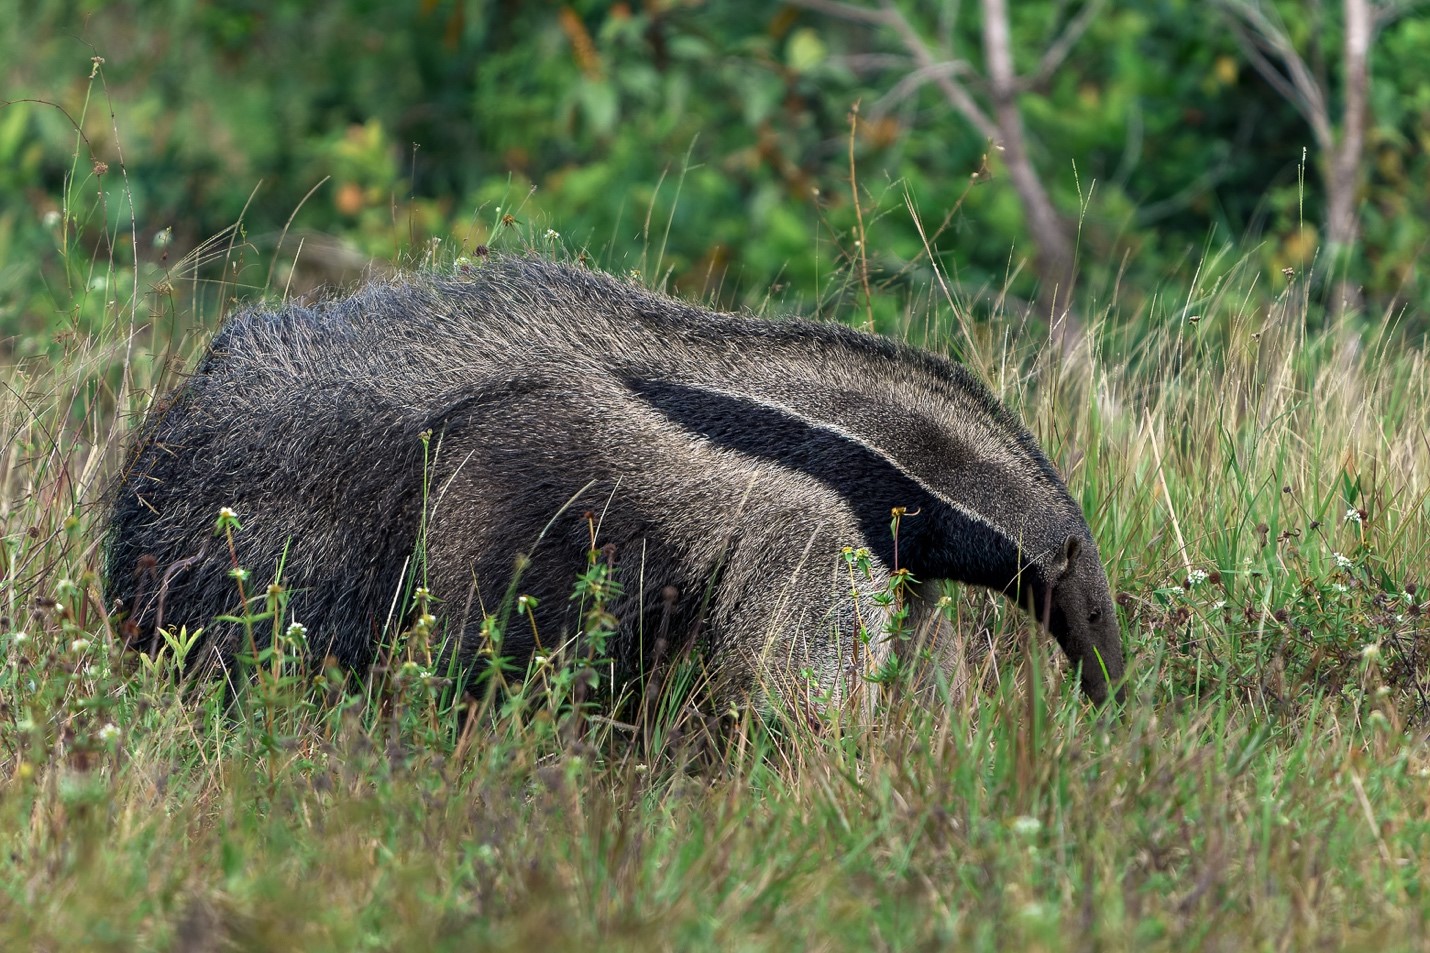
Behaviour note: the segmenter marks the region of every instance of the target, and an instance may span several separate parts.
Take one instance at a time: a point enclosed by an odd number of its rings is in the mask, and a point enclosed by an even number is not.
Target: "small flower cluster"
[[[292,621],[285,630],[284,635],[286,640],[292,645],[301,648],[306,648],[307,644],[307,630],[305,625],[296,621]]]

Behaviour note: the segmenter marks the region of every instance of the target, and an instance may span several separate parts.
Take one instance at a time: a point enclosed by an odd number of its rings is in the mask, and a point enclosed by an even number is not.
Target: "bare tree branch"
[[[1105,5],[1105,0],[1090,0],[1066,26],[1062,32],[1044,53],[1034,74],[1020,81],[1020,89],[1031,89],[1045,82],[1062,64]]]
[[[1238,40],[1251,57],[1253,65],[1272,86],[1305,117],[1321,150],[1329,150],[1333,143],[1332,125],[1324,92],[1304,60],[1296,50],[1284,26],[1271,21],[1258,0],[1221,0],[1221,5],[1237,28]],[[1284,76],[1262,55],[1263,51],[1272,55],[1281,63],[1285,70]],[[1288,83],[1294,94],[1288,92]]]
[[[908,72],[886,93],[879,98],[870,109],[871,116],[877,117],[885,114],[895,106],[935,79],[942,73],[952,77],[971,78],[973,74],[972,67],[964,61],[957,60],[943,63],[936,63],[932,67],[915,69]]]
[[[974,126],[985,139],[998,139],[998,129],[966,87],[954,77],[960,73],[971,74],[972,70],[949,57],[938,58],[902,13],[889,0],[885,0],[881,8],[875,9],[837,0],[790,0],[791,5],[847,21],[873,24],[887,27],[893,31],[914,61],[917,73],[937,86],[947,101]]]
[[[864,74],[893,69],[906,69],[911,61],[907,54],[893,53],[860,53],[837,55],[832,61],[856,74]]]
[[[1219,0],[1252,64],[1268,83],[1307,119],[1317,144],[1326,205],[1324,250],[1329,254],[1330,268],[1339,275],[1334,294],[1334,307],[1349,310],[1359,306],[1360,295],[1343,270],[1345,253],[1355,245],[1359,230],[1357,211],[1369,110],[1370,57],[1375,31],[1408,6],[1397,2],[1377,6],[1370,0],[1343,0],[1344,32],[1341,59],[1341,111],[1338,133],[1331,118],[1329,81],[1318,81],[1294,47],[1284,24],[1273,22],[1261,0]],[[1319,60],[1324,48],[1317,43],[1311,53]],[[1279,71],[1268,57],[1277,59],[1286,72]]]
[[[1080,335],[1069,305],[1074,273],[1075,252],[1067,224],[1056,210],[1031,161],[1017,99],[1027,84],[1019,79],[1014,66],[1006,0],[982,0],[984,75],[988,108],[980,103],[967,81],[977,79],[980,74],[945,47],[936,48],[923,38],[893,0],[881,0],[877,9],[838,0],[788,0],[795,6],[847,21],[882,26],[892,31],[913,60],[913,68],[879,103],[898,102],[926,83],[935,84],[949,104],[1000,151],[1003,165],[1020,202],[1035,251],[1035,267],[1042,286],[1041,296],[1053,322],[1053,334],[1067,349]],[[1040,60],[1040,69],[1051,71],[1064,61],[1071,48],[1084,33],[1106,0],[1090,0]]]
[[[887,12],[836,0],[790,0],[790,5],[847,21],[886,25],[888,21]]]
[[[1375,7],[1373,11],[1373,31],[1377,31],[1395,21],[1409,15],[1415,11],[1430,6],[1430,2],[1426,0],[1385,0],[1387,1]]]
[[[998,139],[998,128],[973,98],[966,88],[949,74],[933,72],[932,80],[948,100],[986,139]],[[921,70],[936,71],[939,63],[928,46],[902,13],[888,0],[884,0],[883,11],[887,23],[894,30]]]
[[[1252,66],[1273,89],[1306,119],[1308,123],[1312,121],[1308,104],[1302,101],[1296,89],[1266,56],[1248,28],[1242,23],[1233,19],[1229,23],[1239,47],[1251,62]]]

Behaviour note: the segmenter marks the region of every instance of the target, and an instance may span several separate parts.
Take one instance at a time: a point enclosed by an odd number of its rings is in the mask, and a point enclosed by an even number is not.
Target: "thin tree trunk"
[[[951,105],[999,149],[1004,167],[1018,197],[1033,244],[1033,270],[1041,285],[1040,304],[1050,316],[1053,336],[1067,350],[1081,337],[1081,330],[1070,306],[1076,256],[1068,223],[1058,214],[1029,158],[1017,97],[1020,85],[1013,62],[1006,0],[982,0],[985,76],[990,115],[956,73],[938,67],[956,65],[951,50],[931,48],[893,0],[881,0],[878,10],[844,0],[787,0],[794,5],[848,21],[884,26],[894,31],[914,61],[921,82],[933,82]],[[1091,0],[1046,50],[1034,75],[1047,76],[1062,62],[1102,6],[1104,0]]]
[[[1035,243],[1035,270],[1042,286],[1041,301],[1050,311],[1054,337],[1067,345],[1079,336],[1080,330],[1069,308],[1074,274],[1074,251],[1066,224],[1054,207],[1029,159],[1021,116],[1017,103],[1017,79],[1012,57],[1006,0],[982,0],[984,53],[993,117],[999,133],[1002,160],[1025,212],[1027,226]]]
[[[1356,206],[1368,109],[1369,63],[1372,29],[1372,10],[1368,0],[1345,0],[1344,89],[1344,105],[1341,135],[1330,159],[1327,185],[1328,193],[1327,241],[1331,251],[1338,253],[1355,245],[1358,229]]]
[[[1358,237],[1357,199],[1361,180],[1361,169],[1368,112],[1369,64],[1374,14],[1369,0],[1345,0],[1344,97],[1341,135],[1327,162],[1326,182],[1328,207],[1326,243],[1330,267],[1344,276],[1347,265],[1346,257],[1355,247]],[[1335,283],[1333,307],[1338,312],[1357,310],[1361,304],[1359,288],[1343,278]]]

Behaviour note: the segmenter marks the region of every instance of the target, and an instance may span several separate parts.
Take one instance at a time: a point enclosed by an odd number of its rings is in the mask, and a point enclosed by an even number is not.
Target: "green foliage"
[[[1030,300],[1035,291],[1021,207],[999,156],[928,81],[912,82],[908,53],[893,30],[771,4],[460,4],[285,3],[217,8],[173,0],[111,5],[11,3],[0,15],[21,26],[0,39],[7,96],[28,101],[0,108],[0,300],[0,325],[13,334],[43,334],[56,308],[43,294],[19,299],[36,268],[50,289],[79,277],[63,266],[68,244],[174,270],[151,240],[165,234],[177,260],[237,222],[262,269],[223,276],[252,286],[297,289],[351,278],[368,259],[422,259],[434,238],[462,254],[491,241],[505,213],[540,232],[559,223],[565,244],[693,294],[761,307],[771,296],[896,324],[900,315],[858,290],[865,256],[877,288],[925,282],[924,241],[905,208],[919,209],[935,256],[974,300],[1006,288]],[[1116,293],[1138,311],[1142,293],[1211,254],[1253,255],[1268,272],[1268,293],[1315,261],[1323,206],[1319,161],[1306,121],[1250,66],[1217,9],[1185,0],[1101,7],[1068,57],[1044,75],[1036,67],[1080,6],[1044,0],[1013,8],[1013,57],[1030,82],[1019,98],[1036,166],[1063,214],[1077,226],[1083,306],[1093,311]],[[1352,258],[1350,279],[1365,286],[1368,317],[1405,308],[1417,328],[1426,290],[1416,263],[1425,240],[1426,19],[1412,14],[1388,22],[1376,40],[1363,217],[1364,253]],[[974,5],[903,4],[915,33],[982,69],[981,25]],[[1333,93],[1339,28],[1334,9],[1282,2],[1273,9],[1307,57],[1325,59]],[[858,239],[849,152],[857,165],[858,201],[875,234]],[[182,273],[213,271],[203,254]],[[858,103],[861,119],[851,137],[850,110]]]

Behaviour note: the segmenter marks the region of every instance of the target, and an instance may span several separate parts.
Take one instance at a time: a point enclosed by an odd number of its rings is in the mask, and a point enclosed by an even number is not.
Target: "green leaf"
[[[578,88],[578,99],[584,119],[592,132],[599,136],[605,137],[614,133],[619,115],[619,105],[616,91],[610,83],[603,80],[591,80],[587,79]]]
[[[828,51],[826,46],[815,30],[807,27],[792,32],[786,48],[786,64],[796,73],[807,73],[821,64],[827,59]]]

